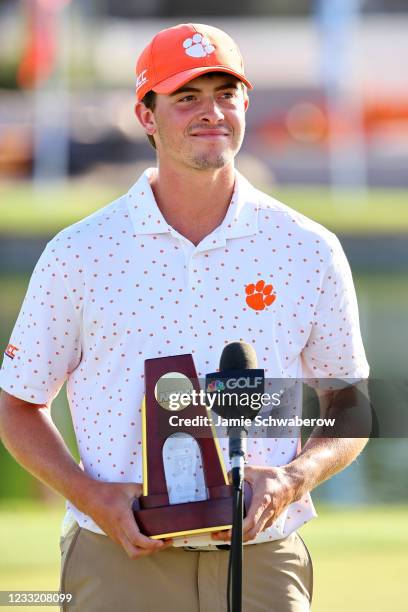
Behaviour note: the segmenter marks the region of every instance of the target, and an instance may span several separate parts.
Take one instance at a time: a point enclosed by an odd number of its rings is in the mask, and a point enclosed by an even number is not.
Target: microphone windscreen
[[[252,345],[244,342],[233,342],[226,345],[223,350],[221,355],[219,368],[220,372],[227,370],[236,370],[257,369],[258,366],[256,353]]]

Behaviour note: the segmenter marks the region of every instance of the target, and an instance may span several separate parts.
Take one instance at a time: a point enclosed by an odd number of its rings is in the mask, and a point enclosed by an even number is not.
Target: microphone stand
[[[232,469],[233,503],[233,520],[231,542],[229,565],[228,586],[228,604],[229,612],[242,612],[242,576],[243,554],[243,524],[244,502],[243,486],[244,480],[244,464],[246,449],[246,438],[247,432],[244,428],[232,427],[228,429],[229,441],[229,453],[231,461]]]

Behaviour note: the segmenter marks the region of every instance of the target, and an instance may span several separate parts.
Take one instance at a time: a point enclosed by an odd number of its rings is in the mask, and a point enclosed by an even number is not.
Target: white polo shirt
[[[217,369],[224,344],[239,340],[252,344],[267,378],[367,378],[368,368],[360,333],[357,304],[351,273],[338,239],[330,231],[251,186],[244,177],[237,172],[233,197],[222,224],[195,246],[167,224],[156,204],[148,178],[155,169],[148,169],[125,195],[99,211],[64,230],[51,240],[37,263],[0,371],[0,386],[10,394],[36,404],[50,403],[67,379],[67,394],[82,464],[85,471],[97,480],[113,482],[142,482],[141,405],[144,389],[144,359],[192,353],[199,378]],[[278,466],[289,462],[295,457],[298,439],[257,437],[248,440],[248,464]],[[284,537],[316,515],[309,494],[290,506],[275,524],[258,537],[256,542]],[[81,527],[100,532],[97,525],[68,502],[68,508]],[[169,469],[169,491],[176,500],[182,471]],[[211,541],[207,535],[177,540],[176,544],[200,545]],[[195,474],[200,464],[193,451],[190,458],[190,471]],[[229,464],[227,443],[221,442],[227,469]],[[200,499],[203,482],[198,474],[196,488]],[[171,482],[171,473],[180,480]]]

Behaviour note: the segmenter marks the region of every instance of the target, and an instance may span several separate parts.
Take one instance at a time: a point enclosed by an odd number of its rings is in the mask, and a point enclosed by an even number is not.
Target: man
[[[223,31],[201,24],[183,24],[160,32],[142,53],[137,63],[137,117],[157,152],[157,168],[148,169],[124,197],[58,234],[47,246],[36,267],[4,361],[0,381],[3,388],[0,424],[5,445],[22,465],[68,499],[68,520],[62,541],[62,589],[76,596],[70,610],[147,610],[224,611],[229,532],[171,541],[155,541],[141,534],[131,512],[132,500],[142,492],[140,403],[144,392],[143,369],[144,359],[191,352],[199,375],[216,370],[223,345],[236,339],[252,343],[268,378],[367,378],[368,368],[360,335],[357,306],[349,267],[336,237],[326,229],[255,189],[233,167],[244,136],[249,83],[237,45]],[[253,498],[245,523],[244,611],[301,612],[309,609],[312,593],[311,558],[295,530],[315,515],[309,491],[354,460],[366,443],[366,438],[321,437],[315,432],[299,454],[297,438],[250,439],[245,477],[252,487]],[[49,417],[49,406],[65,380],[82,466],[76,465]],[[346,389],[319,391],[322,412],[332,415],[344,414],[356,401],[352,386]]]

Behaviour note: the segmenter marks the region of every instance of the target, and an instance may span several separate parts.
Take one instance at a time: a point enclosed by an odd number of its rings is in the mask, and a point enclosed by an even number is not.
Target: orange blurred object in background
[[[26,14],[27,34],[23,56],[18,69],[17,81],[21,88],[32,88],[47,80],[51,75],[55,66],[57,55],[57,13],[68,4],[71,0],[25,0],[24,5]]]

